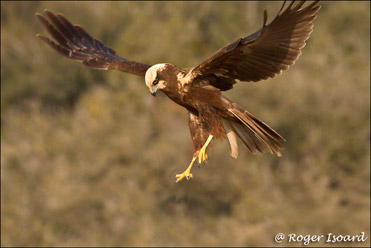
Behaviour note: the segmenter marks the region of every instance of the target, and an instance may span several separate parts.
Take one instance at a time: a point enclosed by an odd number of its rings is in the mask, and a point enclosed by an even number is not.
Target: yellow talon
[[[176,183],[180,181],[181,181],[185,176],[187,180],[188,180],[193,177],[193,176],[190,172],[194,162],[195,161],[197,157],[193,157],[193,158],[189,166],[188,167],[183,173],[179,174],[176,175]]]
[[[201,162],[207,161],[205,160],[207,159],[206,148],[202,148],[202,150],[201,148],[198,154],[198,163],[201,164]]]
[[[207,160],[207,158],[206,149],[208,145],[213,137],[214,136],[210,135],[209,136],[207,140],[201,149],[199,150],[197,155],[193,157],[193,158],[190,164],[186,170],[183,173],[179,174],[176,175],[176,183],[182,180],[185,176],[187,180],[188,180],[194,176],[190,173],[190,172],[193,165],[196,159],[198,158],[198,162],[200,163]]]
[[[176,183],[182,180],[184,177],[188,180],[194,176],[190,173],[191,172],[187,170],[183,172],[184,173],[178,174],[176,176]]]
[[[213,137],[213,135],[209,135],[208,139],[207,140],[203,146],[199,151],[198,156],[198,161],[200,165],[202,163],[200,162],[206,161],[207,157],[206,150],[207,147],[211,141]]]

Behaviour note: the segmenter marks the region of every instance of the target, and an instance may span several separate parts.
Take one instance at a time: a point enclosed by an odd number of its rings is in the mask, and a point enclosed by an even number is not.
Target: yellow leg
[[[196,160],[197,157],[193,157],[193,158],[189,166],[188,167],[183,173],[179,174],[176,175],[176,183],[180,181],[181,181],[185,176],[187,180],[188,180],[194,176],[190,173],[190,172],[195,160]]]
[[[209,135],[208,139],[207,140],[201,149],[199,150],[198,155],[198,161],[201,165],[201,162],[205,161],[207,158],[206,149],[209,144],[211,141],[213,137],[213,135]]]
[[[190,172],[193,165],[196,159],[198,158],[198,162],[200,163],[206,160],[207,158],[206,149],[213,137],[214,136],[210,135],[209,136],[207,140],[203,146],[198,152],[198,155],[193,157],[193,158],[190,164],[186,170],[183,173],[179,174],[176,175],[176,182],[177,182],[181,181],[185,176],[187,180],[188,180],[194,176],[190,173]]]

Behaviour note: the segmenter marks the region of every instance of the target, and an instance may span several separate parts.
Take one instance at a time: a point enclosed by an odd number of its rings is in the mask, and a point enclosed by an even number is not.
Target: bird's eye
[[[153,81],[153,85],[157,85],[159,81],[159,79],[158,81],[157,79]]]

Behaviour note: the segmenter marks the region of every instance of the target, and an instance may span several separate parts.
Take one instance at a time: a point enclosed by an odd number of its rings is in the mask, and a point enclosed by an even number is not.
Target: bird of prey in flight
[[[320,7],[317,1],[306,4],[304,0],[297,3],[291,2],[286,5],[286,0],[275,18],[267,25],[267,11],[264,11],[263,25],[261,29],[247,36],[225,45],[195,67],[185,68],[180,68],[169,63],[150,65],[128,60],[115,54],[114,50],[106,46],[99,40],[91,37],[81,26],[71,24],[63,14],[53,12],[48,10],[44,10],[47,18],[37,12],[36,15],[54,40],[40,34],[36,35],[58,52],[68,58],[79,61],[90,68],[105,70],[117,70],[144,77],[146,86],[154,97],[159,90],[163,92],[173,101],[188,110],[190,133],[192,138],[194,153],[190,164],[184,172],[176,175],[176,181],[192,178],[191,169],[196,159],[200,164],[207,160],[208,145],[214,137],[218,139],[227,139],[232,157],[237,158],[238,154],[237,137],[241,140],[252,154],[266,151],[281,157],[282,146],[279,142],[285,139],[262,121],[246,110],[222,95],[222,91],[230,90],[237,81],[254,82],[271,78],[285,70],[294,64],[311,33],[313,29],[313,22]]]

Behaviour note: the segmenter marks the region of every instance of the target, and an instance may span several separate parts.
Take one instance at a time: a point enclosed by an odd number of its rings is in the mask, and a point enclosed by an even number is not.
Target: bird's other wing
[[[91,37],[81,26],[71,24],[63,14],[58,13],[56,14],[49,10],[43,10],[49,19],[36,12],[36,16],[45,27],[54,40],[52,40],[40,34],[37,34],[38,37],[49,45],[55,50],[68,58],[82,62],[86,66],[96,69],[107,70],[112,70],[114,69],[140,76],[145,76],[145,72],[151,66],[133,61],[129,61],[115,54],[115,51],[105,45],[100,41]]]
[[[256,32],[243,38],[240,38],[234,42],[227,44],[190,71],[185,78],[185,82],[192,82],[195,78],[210,77],[212,76],[221,79],[210,83],[221,90],[228,90],[232,88],[237,79],[241,81],[251,81],[255,82],[273,77],[292,66],[301,53],[301,48],[305,47],[305,42],[309,37],[313,29],[313,20],[317,17],[315,15],[320,8],[317,0],[303,8],[305,1],[301,1],[295,5],[293,0],[284,10],[286,0],[282,6],[276,17],[267,26],[267,10],[264,11],[264,20],[263,27]]]

